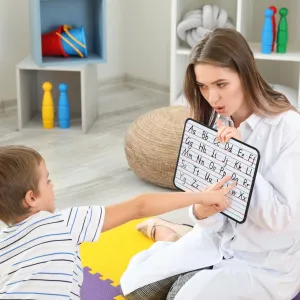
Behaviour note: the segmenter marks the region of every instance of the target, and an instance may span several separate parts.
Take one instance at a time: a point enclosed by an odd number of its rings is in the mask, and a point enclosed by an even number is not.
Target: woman
[[[252,52],[242,35],[235,30],[217,29],[205,37],[193,50],[185,77],[184,93],[189,103],[193,119],[218,129],[218,140],[223,142],[236,138],[258,149],[261,157],[246,222],[240,225],[226,217],[214,208],[197,205],[190,208],[190,214],[196,225],[192,229],[179,225],[169,223],[159,219],[153,219],[139,225],[138,229],[157,241],[151,248],[136,255],[131,261],[121,280],[121,286],[126,299],[208,300],[213,299],[231,300],[240,299],[256,299],[267,300],[292,299],[300,291],[300,191],[298,182],[300,166],[300,116],[285,96],[273,90],[260,75],[256,67]]]

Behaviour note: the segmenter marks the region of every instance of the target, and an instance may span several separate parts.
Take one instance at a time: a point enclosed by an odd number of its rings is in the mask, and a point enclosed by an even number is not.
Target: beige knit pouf
[[[137,176],[146,181],[159,186],[175,189],[173,179],[176,167],[181,140],[185,121],[188,117],[188,108],[180,106],[171,106],[154,110],[139,117],[130,127],[126,135],[125,142],[125,150],[128,163],[130,167]]]

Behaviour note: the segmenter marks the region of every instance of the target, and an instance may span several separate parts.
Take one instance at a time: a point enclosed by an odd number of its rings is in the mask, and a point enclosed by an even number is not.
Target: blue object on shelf
[[[265,19],[262,31],[262,48],[261,50],[263,54],[270,54],[272,53],[273,33],[273,29],[272,18],[274,11],[269,8],[268,8],[264,10],[264,13]]]
[[[106,0],[30,0],[30,13],[31,47],[31,56],[33,60],[37,65],[42,66],[78,64],[95,64],[106,63],[107,59],[106,24]],[[63,24],[67,24],[73,28],[84,28],[88,56],[85,57],[75,56],[66,57],[62,56],[42,56],[42,34],[53,31]]]
[[[67,92],[68,88],[68,85],[64,83],[61,83],[58,88],[60,92],[60,94],[58,104],[58,117],[59,127],[63,129],[69,128],[70,126],[70,110]]]
[[[78,27],[80,28],[69,29],[68,32],[65,32],[61,34],[63,38],[62,39],[62,46],[67,55],[72,55],[77,56],[79,55],[77,51],[83,56],[86,57],[88,56],[87,45],[85,36],[85,32],[83,27]],[[70,35],[68,35],[69,32]]]

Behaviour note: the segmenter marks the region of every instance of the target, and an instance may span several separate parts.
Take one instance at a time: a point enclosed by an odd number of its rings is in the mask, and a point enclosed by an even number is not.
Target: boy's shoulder
[[[59,240],[69,241],[74,248],[84,241],[93,241],[97,240],[101,232],[104,220],[105,210],[103,206],[83,206],[81,207],[73,207],[54,211],[53,213],[45,211],[42,211],[32,215],[25,220],[13,226],[4,228],[0,233],[0,252],[3,247],[15,247],[14,243],[18,243],[29,240],[40,241],[47,242],[54,239]]]
[[[48,233],[55,233],[58,231],[62,231],[64,226],[61,225],[65,222],[63,216],[60,211],[56,211],[52,213],[46,211],[42,211],[32,215],[23,221],[14,225],[3,228],[0,233],[0,244],[8,244],[9,248],[11,246],[21,238],[26,240],[29,237],[35,236],[39,236]]]
[[[55,224],[63,222],[62,215],[59,210],[52,213],[45,211],[41,211],[30,216],[26,219],[18,223],[11,226],[8,226],[4,228],[0,231],[0,242],[5,240],[8,237],[12,235],[11,240],[13,236],[22,235],[22,233],[26,231],[28,234],[27,230],[31,227],[35,227],[33,228],[38,229],[44,230],[47,224],[48,225]]]
[[[0,240],[11,234],[15,232],[21,232],[30,227],[34,227],[36,229],[47,230],[49,229],[44,229],[50,225],[54,228],[58,228],[62,229],[62,222],[65,225],[69,224],[72,220],[74,218],[79,214],[77,210],[81,210],[81,207],[71,207],[64,209],[56,209],[54,212],[42,211],[33,214],[24,220],[14,225],[5,227],[0,231]]]

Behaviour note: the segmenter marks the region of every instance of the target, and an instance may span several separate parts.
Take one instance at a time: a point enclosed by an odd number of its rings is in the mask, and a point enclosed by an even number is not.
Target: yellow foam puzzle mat
[[[98,241],[94,243],[83,243],[80,248],[83,268],[84,268],[84,281],[81,290],[81,300],[121,300],[123,299],[120,287],[120,279],[130,260],[135,254],[148,248],[153,244],[153,241],[145,237],[135,229],[136,225],[143,221],[143,219],[130,222],[109,231],[102,233]]]

